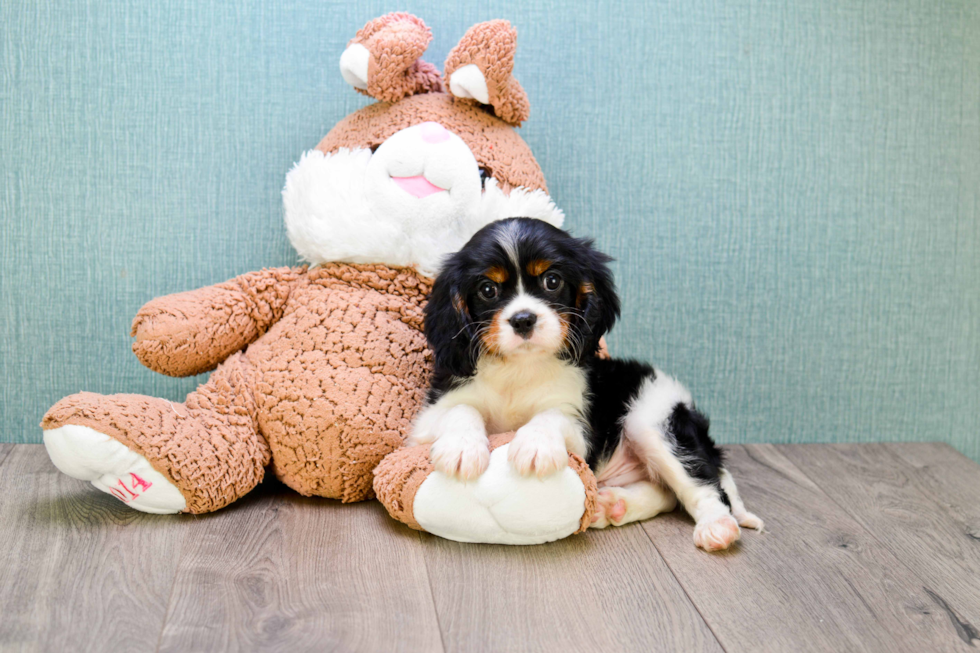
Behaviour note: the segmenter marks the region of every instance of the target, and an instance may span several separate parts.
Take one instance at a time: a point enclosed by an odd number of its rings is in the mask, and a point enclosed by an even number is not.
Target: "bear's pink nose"
[[[421,135],[424,142],[434,144],[449,140],[450,134],[441,124],[434,122],[425,122],[420,125],[421,129]]]

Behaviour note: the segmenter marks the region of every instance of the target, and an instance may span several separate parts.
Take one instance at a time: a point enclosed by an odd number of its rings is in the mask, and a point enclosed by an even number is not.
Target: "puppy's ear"
[[[592,240],[583,239],[579,241],[583,265],[585,269],[584,280],[580,285],[576,299],[577,308],[581,311],[582,319],[585,323],[583,334],[585,341],[582,351],[584,355],[593,355],[598,351],[600,339],[612,328],[620,314],[620,303],[612,273],[607,264],[614,259],[595,249]]]
[[[425,312],[424,329],[426,337],[435,356],[437,371],[442,369],[457,377],[468,377],[475,373],[478,349],[475,345],[474,338],[476,329],[468,308],[465,296],[460,285],[463,279],[462,266],[454,256],[447,262],[435,281]]]

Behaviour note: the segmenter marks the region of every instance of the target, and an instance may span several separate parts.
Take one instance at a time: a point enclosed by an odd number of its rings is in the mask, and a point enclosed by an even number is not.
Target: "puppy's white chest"
[[[467,387],[472,403],[486,417],[488,432],[500,432],[518,429],[536,415],[549,409],[558,408],[569,414],[581,414],[584,410],[584,398],[586,390],[585,374],[581,369],[552,357],[525,356],[503,361],[494,360],[482,362],[472,383]]]

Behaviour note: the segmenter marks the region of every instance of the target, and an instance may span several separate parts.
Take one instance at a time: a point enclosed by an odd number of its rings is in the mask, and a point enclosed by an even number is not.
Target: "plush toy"
[[[44,441],[53,463],[66,474],[89,481],[137,510],[158,513],[214,511],[242,497],[262,480],[266,466],[296,492],[354,502],[372,497],[373,468],[402,444],[426,392],[431,359],[421,328],[424,304],[440,260],[488,222],[510,216],[530,216],[560,226],[564,218],[547,193],[544,177],[529,148],[513,129],[528,117],[528,98],[511,74],[517,34],[505,20],[473,26],[447,57],[444,76],[420,58],[432,36],[422,21],[408,14],[390,14],[366,24],[341,55],[341,76],[358,90],[378,100],[343,119],[287,175],[283,194],[287,235],[309,267],[265,269],[213,286],[158,298],[141,307],[132,325],[133,352],[149,369],[175,377],[215,370],[182,404],[143,395],[77,393],[58,402],[43,417]],[[594,508],[594,480],[581,463],[564,475],[532,485],[507,474],[487,478],[487,484],[513,492],[513,505],[538,506],[521,519],[510,513],[505,529],[530,542],[556,538],[585,526]],[[378,486],[390,509],[411,524],[439,532],[446,519],[428,515],[489,499],[450,497],[442,504],[430,497],[454,488],[424,474],[425,453],[401,451],[382,468],[391,472]],[[501,540],[462,515],[451,536]],[[565,493],[564,504],[549,519],[546,509]],[[415,487],[401,479],[407,469]]]
[[[588,529],[597,511],[597,481],[582,457],[569,453],[569,467],[544,480],[519,475],[507,458],[507,448],[515,433],[489,436],[491,454],[488,468],[476,481],[466,482],[451,478],[435,470],[429,459],[430,445],[407,447],[388,455],[375,470],[374,488],[378,498],[392,517],[411,527],[457,541],[508,544],[535,544],[553,541]]]

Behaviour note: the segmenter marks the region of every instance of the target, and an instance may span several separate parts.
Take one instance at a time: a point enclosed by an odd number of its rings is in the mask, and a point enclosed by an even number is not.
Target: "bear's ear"
[[[529,117],[529,105],[526,93],[512,74],[516,48],[517,32],[507,20],[494,20],[474,25],[448,55],[445,65],[445,76],[450,92],[456,97],[491,106],[495,115],[511,125],[518,126]]]
[[[358,91],[381,101],[394,102],[411,95],[442,90],[442,80],[435,66],[420,59],[432,38],[431,31],[422,20],[410,14],[398,12],[385,15],[368,22],[349,43],[340,60],[340,68],[343,78]]]

